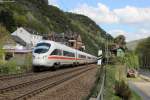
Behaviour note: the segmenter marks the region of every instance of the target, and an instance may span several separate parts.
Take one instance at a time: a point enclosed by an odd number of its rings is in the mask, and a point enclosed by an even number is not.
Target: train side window
[[[63,51],[63,55],[66,56],[71,57],[75,57],[75,54],[71,52],[65,51]]]
[[[56,49],[50,54],[53,55],[62,55],[62,51],[60,49]]]
[[[91,57],[88,57],[88,59],[91,59]]]
[[[79,54],[79,58],[86,58],[86,56],[82,55]]]

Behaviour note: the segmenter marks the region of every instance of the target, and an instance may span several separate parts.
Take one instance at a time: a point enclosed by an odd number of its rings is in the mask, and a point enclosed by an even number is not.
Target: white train
[[[43,40],[38,43],[37,44],[33,51],[33,57],[32,61],[33,65],[33,69],[34,71],[38,71],[42,68],[47,68],[51,67],[55,68],[66,65],[78,65],[82,64],[95,63],[97,61],[97,57],[94,56],[80,51],[69,47],[65,45],[57,43],[53,41],[45,40]]]

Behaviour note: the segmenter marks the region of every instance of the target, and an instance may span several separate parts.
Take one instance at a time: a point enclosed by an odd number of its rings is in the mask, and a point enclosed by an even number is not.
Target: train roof
[[[57,42],[49,40],[42,40],[39,42],[38,43],[44,42],[49,43],[52,45],[54,45],[58,47],[58,46],[66,49],[67,50],[71,50],[75,52],[77,51],[78,53],[86,55],[92,57],[97,57],[90,54],[83,52],[73,48],[67,46],[63,44],[61,44]]]

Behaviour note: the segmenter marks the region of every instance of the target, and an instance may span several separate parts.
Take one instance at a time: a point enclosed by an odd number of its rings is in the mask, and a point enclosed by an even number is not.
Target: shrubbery
[[[126,55],[124,59],[124,61],[125,63],[128,68],[138,69],[139,67],[139,59],[138,55],[134,52],[130,52],[127,54]]]
[[[13,32],[15,30],[16,24],[16,23],[13,16],[13,12],[8,9],[4,10],[0,10],[0,24],[1,24],[7,28],[7,30],[10,30],[8,31]]]
[[[19,28],[19,26],[23,27],[21,26],[27,26],[28,21],[26,17],[27,16],[15,14],[14,17],[15,20]]]
[[[148,38],[139,43],[136,49],[137,54],[138,53],[140,65],[141,68],[150,68],[150,37],[148,37]]]
[[[27,54],[25,58],[25,59],[24,63],[21,67],[22,72],[28,72],[32,70],[32,55],[31,54]]]
[[[2,48],[2,46],[4,43],[9,37],[9,33],[6,28],[2,25],[0,23],[0,48]]]
[[[0,73],[3,74],[13,74],[20,73],[20,67],[17,66],[15,61],[7,61],[9,62],[0,61]]]
[[[110,59],[113,65],[114,64],[125,64],[127,68],[136,69],[138,69],[140,65],[139,64],[139,59],[138,54],[137,54],[134,52],[127,52],[124,57],[114,57]]]
[[[120,97],[124,100],[130,100],[132,93],[129,87],[125,82],[126,81],[120,80],[122,81],[116,81],[115,86],[115,94]]]

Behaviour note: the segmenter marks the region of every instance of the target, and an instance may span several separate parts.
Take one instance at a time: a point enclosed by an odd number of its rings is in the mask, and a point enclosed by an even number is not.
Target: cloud
[[[150,26],[150,8],[138,8],[130,6],[127,6],[123,8],[121,8],[110,10],[109,7],[101,3],[98,3],[96,7],[90,6],[86,4],[79,5],[79,6],[71,10],[71,12],[77,13],[79,14],[83,14],[89,17],[95,21],[96,23],[101,24],[110,24],[114,23],[127,24],[132,24],[130,25],[137,24],[142,24],[146,26]]]
[[[97,6],[91,6],[85,3],[80,5],[73,9],[69,11],[72,12],[85,15],[89,17],[93,20],[99,25],[104,24],[115,25],[113,24],[120,25],[125,25],[128,27],[132,28],[136,31],[132,32],[128,32],[124,30],[120,29],[117,29],[107,30],[111,35],[115,37],[119,35],[123,35],[125,36],[127,41],[135,40],[148,37],[149,35],[150,37],[150,8],[140,8],[132,6],[127,6],[122,8],[110,9],[109,8],[107,5],[101,3],[97,3]],[[59,7],[59,0],[49,0],[49,5],[53,5]]]
[[[136,37],[139,38],[143,38],[150,37],[150,29],[142,29],[142,28],[138,30],[136,34]]]
[[[53,5],[54,6],[59,7],[58,2],[58,0],[47,0],[49,1],[49,5]]]
[[[120,29],[113,29],[115,30],[110,30],[109,33],[114,37],[118,36],[119,35],[124,35],[126,37],[126,41],[138,40],[139,39],[146,38],[150,36],[150,30],[143,29],[139,29],[135,32],[134,33],[132,32],[127,32]]]
[[[104,24],[115,25],[113,24],[120,25],[125,25],[127,29],[127,27],[133,28],[136,31],[134,32],[128,32],[118,29],[114,29],[109,31],[114,37],[121,34],[121,35],[125,35],[127,37],[127,41],[129,41],[144,38],[150,36],[150,8],[141,8],[130,6],[128,6],[121,8],[114,9],[110,10],[109,7],[101,3],[98,3],[97,6],[93,7],[94,6],[89,6],[88,4],[84,4],[80,5],[70,11],[72,12],[85,15],[89,17],[94,20],[97,24],[102,25],[100,24]]]
[[[99,24],[108,23],[106,24],[113,23],[117,23],[118,21],[117,15],[116,17],[115,14],[109,10],[109,9],[106,5],[99,3],[98,3],[97,7],[93,7],[86,4],[80,5],[78,5],[80,6],[70,11],[72,12],[80,14],[83,14],[89,17],[95,21],[95,22]]]
[[[128,6],[124,7],[126,8],[114,9],[113,11],[116,16],[120,19],[120,23],[134,24],[138,23],[142,24],[146,23],[150,23],[150,8],[139,8]]]
[[[115,37],[119,35],[126,35],[128,33],[124,31],[119,29],[113,29],[115,30],[111,30],[107,33],[109,33]]]

